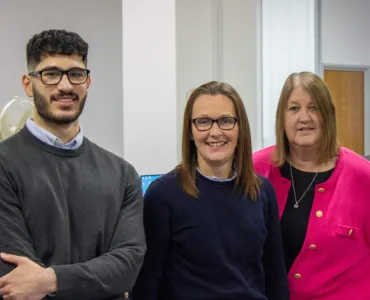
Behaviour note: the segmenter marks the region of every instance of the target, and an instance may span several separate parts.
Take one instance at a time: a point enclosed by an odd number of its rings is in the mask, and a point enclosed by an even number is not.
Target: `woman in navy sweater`
[[[158,179],[149,186],[144,197],[144,220],[147,242],[147,251],[142,269],[131,295],[133,300],[289,300],[286,274],[275,193],[268,180],[255,174],[252,162],[252,151],[249,124],[243,103],[237,92],[227,83],[210,82],[195,89],[191,95],[185,109],[182,142],[182,161],[174,170]]]

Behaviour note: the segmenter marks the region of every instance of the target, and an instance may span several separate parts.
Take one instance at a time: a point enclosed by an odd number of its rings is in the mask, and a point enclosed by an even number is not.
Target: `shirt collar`
[[[82,145],[83,139],[83,129],[80,125],[80,129],[78,134],[69,142],[65,144],[57,137],[51,133],[44,129],[38,125],[30,118],[29,118],[26,123],[27,129],[37,138],[43,142],[49,145],[59,148],[63,149],[74,150],[78,148]]]
[[[237,171],[235,165],[234,167],[233,176],[231,178],[227,178],[225,179],[214,176],[207,176],[202,173],[199,168],[200,167],[197,167],[197,171],[203,176],[210,180],[218,182],[226,182],[231,181],[235,179],[237,175]]]

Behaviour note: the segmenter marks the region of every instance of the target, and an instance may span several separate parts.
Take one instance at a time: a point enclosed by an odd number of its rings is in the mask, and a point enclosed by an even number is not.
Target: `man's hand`
[[[56,292],[57,284],[56,276],[53,270],[49,268],[44,268],[27,258],[10,254],[1,253],[1,257],[4,261],[17,265],[14,270],[0,278],[0,295],[3,295],[3,300],[38,300],[42,299],[48,294]]]

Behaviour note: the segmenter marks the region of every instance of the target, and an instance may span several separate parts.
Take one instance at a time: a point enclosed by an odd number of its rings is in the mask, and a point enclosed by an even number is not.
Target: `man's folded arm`
[[[68,297],[71,299],[102,299],[123,295],[131,290],[135,282],[141,267],[146,249],[143,225],[143,210],[142,189],[140,180],[135,170],[131,169],[132,174],[127,178],[132,178],[127,185],[126,191],[112,241],[108,252],[98,257],[85,262],[68,265],[59,265],[51,266],[55,271],[58,285],[56,295],[62,298]]]

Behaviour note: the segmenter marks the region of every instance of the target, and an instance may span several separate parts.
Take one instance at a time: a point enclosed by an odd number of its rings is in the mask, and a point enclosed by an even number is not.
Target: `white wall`
[[[211,80],[221,80],[217,74],[217,70],[212,62],[214,61],[216,53],[211,49],[218,49],[212,46],[216,43],[215,38],[218,34],[215,27],[212,27],[214,17],[212,0],[175,0],[176,26],[176,71],[177,87],[176,96],[177,102],[177,122],[176,131],[177,137],[176,141],[177,145],[177,157],[180,161],[181,149],[181,142],[183,115],[186,102],[191,91],[198,86]]]
[[[321,0],[321,59],[323,64],[336,64],[357,66],[370,66],[370,1],[366,0]]]
[[[92,82],[87,103],[81,120],[86,136],[98,144],[119,155],[123,155],[122,72],[122,35],[121,0],[109,0],[109,6],[105,1],[95,0],[66,0],[60,1],[38,0],[27,1],[17,0],[3,0],[0,4],[0,61],[1,71],[0,75],[1,89],[0,107],[2,107],[16,95],[26,97],[21,84],[21,77],[26,71],[26,44],[33,35],[45,29],[64,29],[77,32],[90,44],[90,50],[88,60],[88,66],[91,70]]]
[[[294,72],[308,71],[315,72],[317,64],[317,54],[315,50],[317,41],[315,28],[316,12],[315,1],[311,0],[262,0],[262,75],[263,113],[263,141],[264,147],[271,145],[275,143],[275,117],[277,105],[284,82],[289,75]]]
[[[254,151],[262,148],[262,109],[261,76],[261,9],[260,0],[222,0],[222,7],[223,17],[222,38],[223,60],[222,68],[224,80],[229,83],[236,89],[243,99],[249,119],[251,129],[252,147]]]
[[[258,33],[259,29],[259,6],[260,0],[176,0],[176,35],[177,79],[177,115],[178,121],[177,136],[178,150],[180,146],[183,113],[189,91],[210,80],[224,81],[232,85],[239,93],[245,104],[251,125],[253,148],[258,149],[261,145],[261,121],[259,107],[260,103],[258,91],[259,79],[258,67],[259,63],[259,38]]]
[[[123,111],[124,133],[124,158],[134,165],[140,174],[165,173],[174,168],[177,162],[176,130],[177,126],[176,109],[176,62],[175,23],[175,0],[123,0],[122,14],[123,18],[123,68],[124,72],[123,79],[124,101]]]

